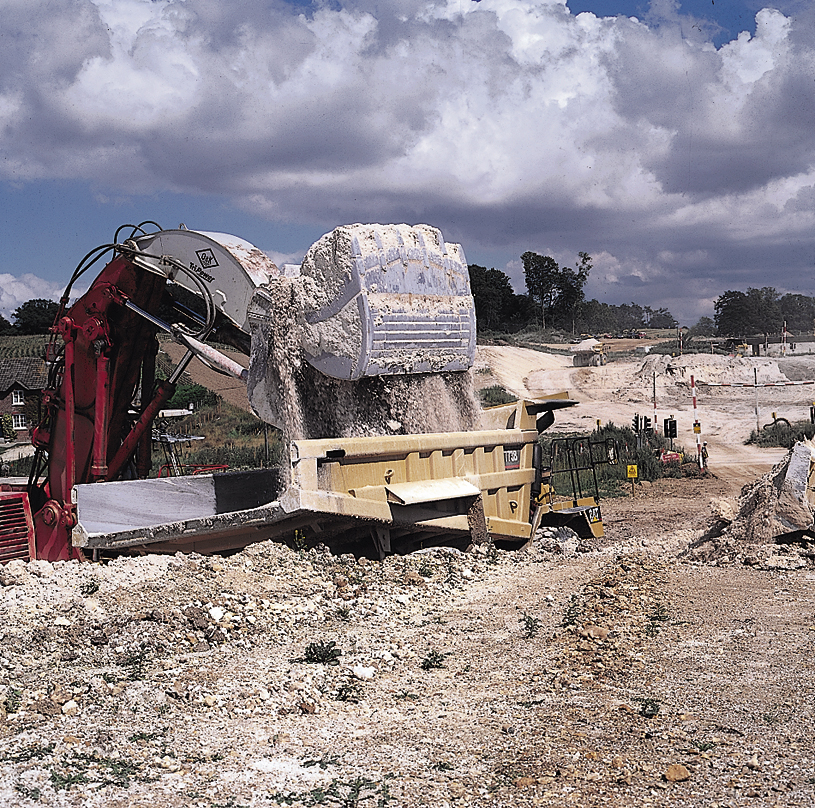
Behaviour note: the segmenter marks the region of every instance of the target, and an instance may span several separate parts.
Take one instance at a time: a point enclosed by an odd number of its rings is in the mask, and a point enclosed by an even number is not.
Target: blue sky
[[[429,222],[463,245],[469,261],[504,269],[522,291],[519,254],[530,249],[572,264],[581,249],[595,257],[587,294],[610,303],[636,302],[669,309],[686,324],[712,312],[713,302],[724,290],[773,285],[779,290],[815,295],[815,81],[815,13],[810,2],[741,0],[619,0],[359,0],[319,2],[184,0],[78,0],[60,7],[42,0],[0,0],[0,312],[6,316],[29,297],[56,296],[83,254],[109,240],[119,224],[153,219],[165,226],[231,232],[252,242],[278,260],[297,260],[318,236],[340,224],[356,221]]]

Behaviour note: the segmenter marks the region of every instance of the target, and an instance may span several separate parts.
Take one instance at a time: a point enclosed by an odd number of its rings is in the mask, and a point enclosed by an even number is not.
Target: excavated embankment
[[[786,457],[769,472],[743,488],[735,508],[727,501],[713,501],[711,527],[705,535],[688,548],[687,557],[697,560],[739,561],[748,565],[772,568],[796,568],[815,562],[815,533],[813,529],[813,508],[807,498],[811,463],[815,455],[815,443],[804,441],[795,444]]]

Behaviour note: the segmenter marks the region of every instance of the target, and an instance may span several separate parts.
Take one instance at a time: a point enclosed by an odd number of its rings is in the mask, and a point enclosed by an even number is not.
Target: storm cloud
[[[557,0],[428,0],[320,2],[307,7],[273,0],[4,0],[0,46],[0,179],[18,184],[44,179],[78,180],[119,193],[175,192],[226,196],[235,206],[273,221],[325,223],[326,229],[348,221],[428,221],[465,246],[469,257],[504,256],[496,265],[519,278],[518,255],[529,248],[571,263],[580,249],[596,258],[587,292],[603,300],[666,305],[686,321],[711,312],[711,301],[725,289],[773,284],[780,290],[815,294],[815,205],[813,155],[815,132],[815,45],[812,11],[790,16],[769,8],[757,12],[756,29],[716,48],[708,27],[680,14],[676,2],[653,2],[647,20],[577,14]]]

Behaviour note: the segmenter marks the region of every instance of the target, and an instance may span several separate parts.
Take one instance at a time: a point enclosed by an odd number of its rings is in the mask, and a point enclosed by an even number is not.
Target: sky
[[[0,313],[7,317],[27,298],[57,297],[81,257],[110,240],[119,224],[144,221],[240,235],[279,261],[297,261],[320,235],[343,223],[425,222],[441,229],[447,241],[462,243],[469,262],[503,270],[524,291],[520,254],[530,249],[573,267],[579,251],[590,252],[594,265],[585,290],[590,299],[668,308],[684,325],[713,314],[713,303],[724,291],[763,287],[815,296],[815,4],[804,0],[465,0],[0,0]]]

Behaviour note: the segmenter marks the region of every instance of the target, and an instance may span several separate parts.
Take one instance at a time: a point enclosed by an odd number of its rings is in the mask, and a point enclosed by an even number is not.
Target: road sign
[[[638,476],[638,468],[636,464],[627,465],[627,477],[630,479],[636,479]]]

